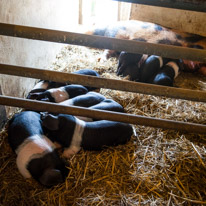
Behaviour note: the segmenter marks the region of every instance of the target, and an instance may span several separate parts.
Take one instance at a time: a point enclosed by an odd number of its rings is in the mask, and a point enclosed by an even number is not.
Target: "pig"
[[[48,129],[49,136],[52,138],[64,148],[63,156],[66,158],[70,158],[73,155],[79,152],[82,148],[85,150],[100,150],[107,146],[115,146],[120,144],[124,144],[129,141],[133,132],[132,126],[130,124],[105,120],[102,120],[90,122],[83,121],[76,117],[71,115],[61,114],[56,115],[48,114],[42,117],[43,125],[45,127]]]
[[[76,116],[61,114],[50,114],[45,112],[41,114],[42,123],[47,131],[49,137],[52,141],[56,142],[61,145],[64,149],[63,156],[67,158],[75,154],[82,148],[86,150],[100,150],[107,146],[114,146],[120,144],[125,144],[130,138],[133,132],[132,126],[130,124],[112,121]],[[79,106],[94,109],[112,111],[121,112],[125,112],[123,107],[118,103],[111,99],[107,99],[102,95],[95,92],[89,92],[88,94],[82,95],[76,97],[60,103],[62,105],[68,105]]]
[[[173,29],[167,28],[157,24],[153,23],[135,20],[131,20],[127,21],[119,21],[114,23],[103,27],[95,26],[91,29],[85,32],[86,34],[103,36],[122,39],[139,41],[158,44],[162,44],[193,48],[200,49],[206,49],[206,37],[194,34],[183,32]],[[186,60],[182,59],[181,70],[186,71],[197,72],[205,76],[206,76],[206,63],[195,61]],[[138,73],[137,71],[131,71],[137,67],[132,63],[132,59],[130,65],[128,60],[127,64],[129,68],[126,70],[122,71],[123,76],[124,75],[132,73],[131,76],[136,78],[135,72]],[[112,56],[118,55],[119,52],[121,53],[122,51],[117,52],[112,50],[105,50],[105,55],[104,60]]]
[[[69,98],[74,98],[72,97],[76,96],[87,93],[88,91],[92,91],[98,88],[73,84],[64,83],[51,81],[44,80],[40,80],[35,86],[29,93],[27,96],[27,99],[34,99],[44,101],[56,102],[57,103],[65,100]],[[92,76],[99,77],[99,73],[95,71],[90,69],[82,69],[77,71],[73,72],[75,74],[84,75],[88,75]]]
[[[44,132],[42,126],[42,121],[39,113],[31,111],[25,111],[14,115],[13,118],[9,121],[8,132],[8,140],[10,145],[12,149],[17,155],[16,161],[17,167],[19,171],[24,178],[30,178],[32,177],[36,180],[41,184],[47,187],[50,187],[58,184],[63,183],[67,175],[68,171],[63,160],[59,156],[55,147],[52,141],[44,135]]]

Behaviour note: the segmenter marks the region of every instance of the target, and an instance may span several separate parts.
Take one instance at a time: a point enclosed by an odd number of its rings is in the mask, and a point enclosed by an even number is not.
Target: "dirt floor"
[[[115,147],[110,147],[98,152],[82,150],[68,161],[70,171],[65,183],[49,189],[43,187],[32,179],[25,180],[18,172],[15,161],[16,156],[10,148],[7,142],[7,132],[4,128],[0,134],[0,205],[10,206],[19,205],[119,205],[196,205],[206,205],[206,134],[187,134],[176,131],[153,128],[142,126],[134,125],[135,133],[127,144]],[[100,93],[120,103],[125,109],[127,113],[159,118],[206,124],[206,103],[188,101],[148,95],[138,94],[107,89],[101,89]],[[117,79],[122,78],[115,75],[117,65],[117,61],[114,57],[106,61],[102,61],[102,52],[104,51],[75,46],[66,46],[57,57],[50,69],[67,72],[71,72],[79,69],[86,68],[94,69],[100,73],[102,77]],[[185,88],[202,90],[206,91],[206,78],[197,74],[187,73],[181,73],[175,81],[175,86]]]

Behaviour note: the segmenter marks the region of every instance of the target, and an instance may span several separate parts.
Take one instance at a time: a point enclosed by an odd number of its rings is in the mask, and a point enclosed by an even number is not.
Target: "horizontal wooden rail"
[[[104,49],[109,49],[119,51],[127,51],[132,53],[149,54],[160,55],[158,56],[180,59],[187,59],[194,60],[202,62],[206,62],[206,50],[201,49],[187,48],[178,46],[174,46],[161,44],[156,44],[137,41],[131,40],[126,40],[106,37],[68,32],[53,30],[39,28],[24,26],[9,24],[0,23],[0,35],[4,35],[8,36],[24,38],[36,40],[40,40],[53,42],[60,43],[85,46]]]
[[[128,123],[133,124],[142,125],[159,128],[176,130],[184,132],[195,133],[201,133],[206,134],[206,125],[191,123],[177,121],[161,119],[154,118],[137,115],[107,111],[99,110],[94,110],[86,108],[79,107],[73,106],[66,106],[60,105],[56,103],[44,102],[33,100],[27,100],[20,98],[5,96],[0,95],[0,104],[9,106],[26,108],[26,109],[38,111],[45,111],[54,113],[58,113],[69,114],[79,116],[84,116],[97,119],[103,119],[108,120]]]
[[[91,86],[99,88],[105,88],[124,91],[131,92],[153,95],[169,97],[173,98],[189,100],[201,102],[206,102],[206,92],[197,90],[193,90],[177,88],[157,85],[141,83],[129,81],[122,80],[118,80],[103,78],[77,74],[67,73],[56,71],[48,70],[33,68],[29,68],[10,65],[0,64],[0,74],[5,74],[18,76],[34,78],[47,80],[51,80],[57,82],[64,82],[72,84],[79,84],[87,86]]]
[[[206,1],[204,0],[114,0],[116,1],[120,1],[124,2],[140,4],[152,6],[164,7],[169,8],[178,9],[194,11],[202,12],[206,12]]]

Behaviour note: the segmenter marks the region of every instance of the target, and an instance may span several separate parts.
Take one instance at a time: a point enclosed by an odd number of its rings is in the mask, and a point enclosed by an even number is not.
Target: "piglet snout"
[[[124,51],[123,50],[120,54],[118,64],[117,71],[117,75],[121,75],[125,76],[129,75],[130,76],[130,80],[135,80],[139,79],[140,73],[138,63],[142,57],[142,55],[140,54],[129,53]]]
[[[64,178],[63,178],[60,170],[56,169],[52,169],[48,168],[50,169],[46,169],[42,175],[39,179],[40,183],[45,186],[50,187],[61,183],[64,182]]]

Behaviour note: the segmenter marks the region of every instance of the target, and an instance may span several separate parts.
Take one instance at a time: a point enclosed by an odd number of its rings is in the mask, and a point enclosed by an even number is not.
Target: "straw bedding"
[[[44,188],[32,179],[25,180],[19,173],[16,167],[15,160],[16,156],[11,150],[7,142],[7,132],[5,128],[0,133],[0,205],[116,205],[206,205],[206,135],[194,134],[186,134],[175,131],[159,129],[142,126],[134,125],[134,134],[129,142],[125,145],[106,148],[102,151],[98,152],[81,151],[69,160],[67,160],[70,171],[65,183],[49,189]],[[129,113],[153,117],[206,124],[206,104],[202,103],[167,98],[148,95],[130,93],[105,89],[99,91],[108,98],[112,98],[124,106],[125,110]],[[58,56],[51,69],[67,72],[74,71],[83,68],[90,68],[94,69],[100,73],[102,77],[121,79],[115,75],[117,64],[117,60],[113,58],[105,62],[100,61],[103,51],[84,47],[70,46],[66,46]],[[182,73],[175,81],[175,86],[194,89],[206,90],[206,78],[193,74],[186,74]]]

